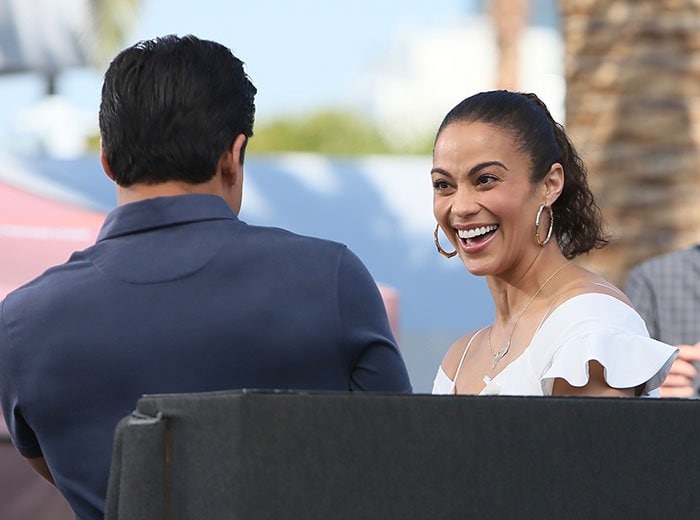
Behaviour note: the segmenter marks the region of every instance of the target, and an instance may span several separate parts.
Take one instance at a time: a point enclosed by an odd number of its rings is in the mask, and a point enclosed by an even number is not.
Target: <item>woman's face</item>
[[[536,253],[539,248],[534,239],[534,222],[539,205],[546,202],[544,183],[534,186],[530,183],[531,159],[519,151],[513,138],[509,133],[488,124],[475,122],[471,123],[452,123],[442,130],[434,148],[432,176],[434,214],[442,229],[457,251],[468,270],[474,275],[495,275],[508,270],[519,262]]]

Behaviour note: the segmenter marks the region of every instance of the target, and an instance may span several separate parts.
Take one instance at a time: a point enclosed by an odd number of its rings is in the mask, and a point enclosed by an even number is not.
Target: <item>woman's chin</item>
[[[464,263],[469,273],[475,276],[485,276],[491,274],[491,270],[487,266],[482,263],[477,263],[466,261]]]

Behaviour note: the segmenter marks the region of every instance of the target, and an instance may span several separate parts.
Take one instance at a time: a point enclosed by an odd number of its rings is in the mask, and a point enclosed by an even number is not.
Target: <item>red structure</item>
[[[0,182],[0,300],[13,289],[34,278],[50,266],[64,262],[73,251],[85,248],[94,242],[104,218],[104,214],[80,208],[32,194]]]

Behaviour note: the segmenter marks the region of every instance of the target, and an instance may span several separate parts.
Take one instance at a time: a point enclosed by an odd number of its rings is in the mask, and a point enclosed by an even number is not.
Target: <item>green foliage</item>
[[[374,124],[352,113],[336,110],[325,110],[297,117],[282,117],[265,124],[256,125],[254,136],[250,143],[250,151],[256,153],[263,153],[293,151],[313,152],[330,155],[351,155],[405,153],[424,153],[426,149],[399,149],[389,144]]]
[[[87,143],[87,150],[91,152],[99,152],[100,148],[100,134],[93,134],[86,137]]]
[[[93,36],[91,53],[91,57],[96,67],[102,68],[109,64],[116,52],[120,51],[127,40],[138,18],[143,0],[89,0],[88,6],[90,10],[91,18],[90,28]]]
[[[389,142],[371,122],[349,112],[333,110],[325,110],[298,117],[279,117],[268,123],[255,125],[254,135],[248,147],[249,153],[272,153],[296,151],[345,156],[376,154],[431,154],[433,136],[426,134],[425,138],[420,138],[409,144],[398,144]],[[89,136],[88,145],[92,151],[99,151],[99,135]]]
[[[389,153],[389,147],[375,127],[370,123],[350,113],[338,111],[325,110],[294,118],[278,118],[266,124],[258,124],[250,144],[251,151],[260,152],[302,151],[336,155],[350,155],[376,153]]]

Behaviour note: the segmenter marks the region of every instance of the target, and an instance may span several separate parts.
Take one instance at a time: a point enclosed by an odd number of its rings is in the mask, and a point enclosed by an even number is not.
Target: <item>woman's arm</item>
[[[589,362],[589,379],[587,384],[582,387],[576,387],[569,384],[566,380],[559,378],[555,379],[552,392],[552,395],[587,396],[610,397],[632,397],[637,395],[635,388],[628,388],[620,389],[611,387],[605,382],[604,375],[604,367],[598,362],[593,360]]]

